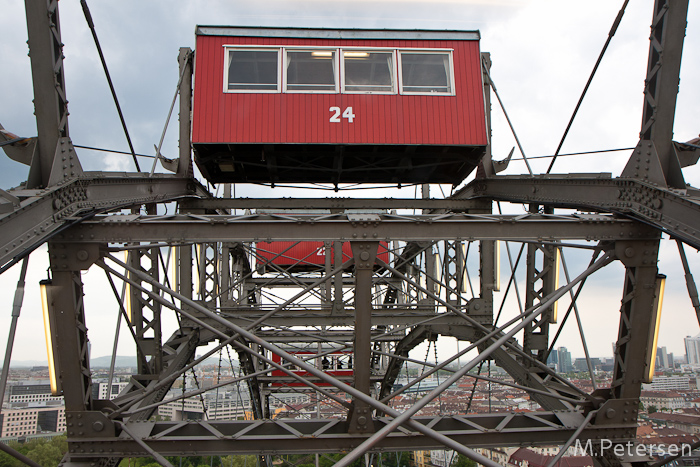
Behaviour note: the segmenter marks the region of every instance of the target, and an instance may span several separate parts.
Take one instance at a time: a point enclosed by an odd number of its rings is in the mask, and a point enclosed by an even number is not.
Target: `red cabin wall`
[[[354,368],[344,368],[342,369],[327,369],[322,371],[328,374],[337,377],[344,376],[348,377],[354,374]],[[306,386],[305,384],[297,381],[291,382],[272,382],[272,387],[302,387]],[[291,352],[291,354],[301,359],[305,359],[311,356],[315,355],[315,353],[303,351]],[[329,354],[326,356],[329,360],[333,357],[343,356],[348,357],[353,355],[351,351],[341,351],[337,353]],[[271,376],[276,377],[288,376],[283,370],[276,369],[271,372]],[[292,372],[298,375],[305,377],[311,377],[312,375],[306,371],[297,369]],[[283,362],[280,356],[273,353],[272,358],[273,362],[280,364],[284,363]],[[322,381],[314,383],[318,386],[330,386],[330,384]],[[315,366],[315,360],[310,360],[306,362]]]
[[[485,146],[487,140],[479,45],[478,40],[452,40],[448,41],[426,40],[343,40],[242,37],[197,35],[192,134],[193,143],[296,143],[454,145]],[[453,49],[455,96],[357,94],[267,93],[223,93],[225,53],[224,45],[243,45],[298,46],[425,48]],[[328,122],[331,115],[328,109],[333,106],[343,108],[352,107],[356,117],[352,124],[342,117],[340,123]]]
[[[296,265],[296,267],[313,266],[320,266],[325,265],[325,249],[324,242],[318,241],[290,242],[258,242],[256,250],[256,264],[263,264],[268,260],[272,259],[272,263],[279,266],[289,266]],[[378,250],[378,258],[389,264],[388,242],[381,241]],[[351,258],[352,254],[351,246],[349,242],[343,242],[342,248],[343,254],[343,263]],[[331,256],[335,249],[331,248]],[[275,258],[279,254],[281,255]]]

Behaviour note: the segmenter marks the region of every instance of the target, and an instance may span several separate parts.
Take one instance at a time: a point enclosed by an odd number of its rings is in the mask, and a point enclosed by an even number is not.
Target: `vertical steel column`
[[[657,265],[659,241],[626,241],[616,243],[616,254],[625,266],[625,278],[620,316],[619,334],[615,347],[613,378],[611,384],[612,397],[616,399],[633,399],[636,409],[641,391],[641,384],[654,361],[648,362],[650,352],[655,351],[650,345],[650,334],[656,330],[656,323],[652,321],[655,314],[656,299]]]
[[[667,186],[682,189],[686,186],[679,161],[672,143],[674,118],[679,86],[681,59],[687,21],[687,15],[689,0],[656,0],[652,21],[649,54],[645,84],[643,114],[639,143],[622,173],[623,177],[637,178]]]
[[[62,47],[58,7],[58,0],[39,1],[35,0],[24,0],[27,20],[29,53],[31,61],[35,111],[38,135],[37,152],[33,158],[27,182],[27,188],[46,187],[70,177],[80,175],[82,171],[79,161],[69,140],[67,98],[66,99]]]
[[[177,175],[190,177],[193,176],[192,164],[190,155],[191,149],[191,119],[192,97],[192,67],[193,51],[188,48],[180,48],[178,60],[180,72],[182,76],[179,91],[180,104],[179,109],[179,158],[177,171]]]
[[[481,53],[482,72],[482,76],[485,104],[485,110],[487,130],[488,142],[486,147],[485,154],[482,158],[477,168],[477,178],[486,178],[496,175],[493,165],[491,147],[491,105],[490,94],[491,90],[489,72],[491,64],[490,53]]]
[[[163,340],[161,324],[161,314],[162,308],[161,304],[152,300],[149,306],[151,310],[151,319],[148,323],[148,327],[152,334],[152,346],[153,356],[151,365],[153,373],[158,374],[163,370]],[[160,268],[159,261],[161,252],[159,248],[154,248],[149,251],[149,255],[151,262],[151,274],[156,280],[160,280]]]
[[[397,302],[403,304],[420,305],[424,304],[422,301],[423,293],[412,283],[404,281],[402,283],[402,291]],[[421,279],[420,275],[422,270],[419,264],[422,253],[418,253],[416,257],[407,262],[405,266],[405,272],[408,277],[412,278],[415,283],[420,283]],[[408,251],[409,255],[412,253],[410,246],[412,246],[409,243],[405,248],[401,258],[399,261],[403,261],[405,257],[409,257],[404,254]],[[416,248],[422,248],[426,243],[420,243],[418,244],[414,244]],[[432,252],[432,248],[428,247],[427,250]]]
[[[197,245],[198,249],[197,260],[198,265],[197,269],[199,280],[199,287],[197,291],[201,300],[213,306],[216,306],[219,288],[219,277],[218,273],[220,252],[219,251],[220,243],[202,243]]]
[[[233,291],[232,287],[231,248],[234,245],[227,243],[221,243],[221,256],[217,267],[218,271],[218,277],[220,282],[219,287],[219,298],[220,302],[229,301]]]
[[[435,294],[436,290],[437,290],[435,278],[437,278],[437,271],[436,258],[433,252],[432,246],[424,251],[425,259],[425,268],[426,278],[425,287],[430,293]],[[430,199],[430,184],[421,184],[421,195],[423,199]],[[435,306],[435,300],[431,297],[426,297],[418,300],[433,307]],[[429,210],[423,210],[425,214],[429,213]]]
[[[443,241],[444,248],[443,265],[443,282],[446,287],[445,298],[447,302],[456,307],[461,307],[463,301],[462,296],[465,273],[465,261],[463,249],[464,245],[463,241]]]
[[[343,273],[341,272],[335,275],[334,280],[333,308],[331,313],[340,313],[344,311],[343,298]],[[333,244],[333,269],[338,268],[343,262],[342,247],[343,243],[339,241],[335,241]]]
[[[324,250],[324,260],[325,273],[328,278],[328,280],[322,285],[324,301],[324,306],[328,307],[332,307],[332,278],[329,276],[333,269],[332,264],[332,242],[326,241],[323,246]],[[342,276],[342,272],[340,275]]]
[[[193,299],[193,287],[192,264],[193,259],[192,250],[192,245],[186,245],[179,248],[178,280],[179,292],[181,294],[189,299]]]
[[[91,410],[92,403],[91,376],[89,364],[89,351],[83,299],[83,288],[80,265],[76,264],[76,258],[82,261],[90,256],[86,250],[80,250],[61,244],[49,243],[49,253],[52,275],[51,285],[47,286],[48,310],[54,333],[52,339],[55,350],[54,357],[58,371],[56,377],[62,384],[66,413]],[[72,428],[68,426],[68,436],[72,436]]]
[[[133,328],[137,341],[137,350],[138,374],[143,375],[159,374],[163,370],[162,339],[161,322],[160,318],[161,310],[161,305],[134,287],[128,287],[128,311],[130,311],[130,324]],[[130,266],[137,268],[148,274],[157,281],[160,276],[160,268],[159,261],[160,249],[133,250],[129,251],[128,258]],[[146,211],[150,214],[156,213],[156,205],[148,205]],[[150,310],[149,316],[144,315],[145,310]],[[137,282],[142,282],[135,278],[131,279]]]
[[[496,275],[498,271],[496,252],[496,241],[491,240],[479,241],[480,280],[479,297],[475,297],[470,301],[468,311],[471,316],[483,324],[492,324],[493,320],[493,292],[498,290],[498,279]],[[466,257],[465,259],[465,271],[466,269]]]
[[[498,290],[499,279],[496,275],[499,270],[499,266],[496,262],[496,241],[479,241],[480,283],[479,297],[474,297],[469,304],[468,311],[470,315],[484,324],[492,324],[493,318],[493,292]],[[481,160],[477,169],[477,178],[495,176],[492,158],[491,133],[491,102],[490,98],[491,82],[488,74],[491,64],[490,53],[481,53],[483,87],[485,103],[485,111],[488,140],[484,156]],[[491,201],[483,212],[490,215],[493,210]],[[465,273],[467,268],[465,256],[464,261]],[[462,279],[466,283],[466,278]]]
[[[355,302],[354,376],[354,387],[366,394],[370,394],[371,360],[372,354],[371,350],[372,304],[372,281],[373,269],[377,253],[379,242],[375,241],[366,242],[356,241],[350,243],[355,261]],[[360,432],[374,432],[371,409],[367,403],[354,399],[352,410],[348,417],[349,425],[349,432],[353,433]]]
[[[526,289],[525,308],[529,308],[538,303],[545,297],[555,291],[557,287],[558,262],[557,257],[558,250],[553,245],[529,244],[527,251],[527,266]],[[551,306],[534,321],[524,329],[524,350],[538,360],[545,363],[549,342],[549,324],[555,321],[554,311],[556,307],[556,303]],[[532,205],[530,211],[536,213],[540,208],[536,205]],[[553,212],[553,208],[545,208],[545,215]]]

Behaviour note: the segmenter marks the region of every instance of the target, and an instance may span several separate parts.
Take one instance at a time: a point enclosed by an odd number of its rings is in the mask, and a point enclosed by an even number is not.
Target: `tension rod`
[[[111,93],[113,97],[122,126],[129,146],[134,163],[138,172],[142,172],[141,171],[126,124],[108,69],[96,32],[91,14],[87,4],[85,0],[81,0],[81,5],[87,22],[92,34],[110,89]]]
[[[700,300],[698,296],[698,291],[692,274],[690,270],[686,255],[681,240],[676,240],[684,270],[687,289],[699,323],[700,323]]]
[[[581,95],[558,146],[546,173],[549,174],[551,171],[566,138],[583,100],[606,51],[610,42],[615,34],[623,16],[629,0],[625,0],[609,32],[608,37],[600,53],[596,63],[592,71]]]

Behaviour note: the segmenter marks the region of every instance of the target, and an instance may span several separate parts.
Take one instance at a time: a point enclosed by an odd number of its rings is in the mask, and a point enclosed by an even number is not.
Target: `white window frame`
[[[242,93],[261,93],[272,94],[277,93],[300,94],[355,94],[378,95],[413,95],[436,96],[456,96],[455,75],[453,49],[400,48],[382,47],[346,47],[310,46],[264,46],[249,44],[226,44],[222,46],[224,52],[223,57],[224,63],[223,92],[235,94]],[[228,89],[228,74],[229,70],[228,61],[229,52],[238,50],[243,51],[277,51],[277,85],[276,89],[263,90],[259,89]],[[300,52],[329,51],[336,53],[336,61],[334,65],[335,81],[335,90],[289,90],[287,84],[287,51]],[[345,52],[376,52],[391,53],[393,66],[391,67],[392,79],[392,91],[346,91],[345,76]],[[449,68],[450,92],[413,92],[404,90],[402,67],[402,53],[419,54],[448,54]]]
[[[340,65],[340,77],[341,85],[340,89],[342,94],[392,95],[396,95],[398,88],[397,50],[396,48],[356,47],[346,47],[340,49],[339,61]],[[391,53],[392,57],[392,66],[391,70],[392,76],[392,87],[391,91],[350,91],[346,90],[345,75],[345,52],[366,52],[370,53],[374,52]]]
[[[300,46],[298,47],[283,47],[283,59],[281,64],[283,77],[282,80],[283,85],[282,92],[286,93],[295,94],[299,93],[304,94],[336,94],[340,93],[340,77],[339,64],[341,51],[336,47],[306,47]],[[334,90],[296,90],[288,88],[287,75],[287,52],[323,52],[325,51],[331,52],[335,53],[336,62],[333,66],[333,71],[335,79],[335,85]]]
[[[437,96],[455,96],[456,94],[454,72],[453,49],[422,49],[400,48],[397,51],[398,60],[399,92],[402,95],[414,95]],[[402,54],[403,52],[411,54],[447,54],[449,62],[449,71],[448,78],[450,81],[450,92],[419,92],[405,91],[403,83],[402,62]]]
[[[282,65],[281,61],[283,55],[281,47],[276,46],[242,45],[224,45],[224,62],[223,93],[280,93],[282,88]],[[228,63],[229,52],[238,50],[241,51],[261,51],[268,52],[277,51],[277,84],[276,89],[272,90],[273,89],[228,89],[229,84],[228,79],[229,68]]]

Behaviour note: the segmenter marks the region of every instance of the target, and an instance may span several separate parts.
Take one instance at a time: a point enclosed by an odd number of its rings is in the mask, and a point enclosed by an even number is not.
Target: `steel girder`
[[[678,190],[665,188],[646,181],[627,178],[612,178],[603,173],[600,177],[587,174],[571,174],[563,176],[536,176],[528,179],[516,176],[500,176],[474,181],[456,196],[473,197],[473,196],[518,203],[537,203],[551,206],[602,212],[610,212],[634,218],[654,226],[700,250],[700,218],[697,214],[700,204],[700,191],[691,187]]]
[[[89,173],[83,178],[74,178],[64,183],[58,184],[46,189],[27,189],[19,188],[9,191],[22,202],[14,211],[0,216],[0,266],[4,267],[17,261],[51,238],[61,229],[85,219],[99,212],[125,208],[146,203],[166,202],[189,196],[206,196],[206,191],[194,179],[159,175],[152,176],[133,174],[121,174]]]
[[[437,198],[429,199],[403,198],[349,198],[336,197],[332,198],[228,198],[194,199],[183,201],[183,207],[189,209],[246,209],[262,211],[298,209],[326,209],[332,212],[342,212],[346,210],[360,210],[365,209],[380,210],[403,209],[442,210],[453,212],[474,211],[479,209],[490,211],[490,204],[487,200],[449,198],[441,199]]]
[[[361,215],[343,214],[319,216],[299,215],[184,215],[152,216],[131,214],[124,215],[97,216],[58,234],[56,239],[67,243],[108,243],[163,242],[167,244],[181,244],[242,241],[310,241],[327,239],[356,240],[382,240],[427,241],[460,239],[465,240],[504,240],[536,242],[566,240],[619,240],[657,237],[656,229],[633,222],[604,215],[575,214],[571,215],[477,215],[455,214],[423,215],[383,215],[375,214]]]
[[[275,455],[285,453],[334,452],[349,451],[366,439],[367,434],[349,434],[343,420],[314,420],[274,419],[276,420],[185,422],[128,422],[129,431],[161,455],[180,456],[195,452],[199,455],[226,455],[231,453]],[[584,415],[576,412],[558,411],[519,414],[505,413],[435,417],[414,417],[416,421],[437,431],[462,444],[477,447],[492,447],[520,445],[543,446],[561,444],[567,441],[584,420]],[[144,455],[144,449],[125,433],[118,437],[110,438],[92,430],[88,426],[82,436],[70,438],[69,444],[71,460],[88,461],[97,457],[128,457]],[[411,445],[412,451],[443,448],[440,444],[407,426],[403,426],[382,441],[377,447],[377,451],[400,451]],[[623,442],[634,438],[634,428],[628,424],[610,424],[603,427],[591,427],[583,430],[580,437],[583,441],[600,437]],[[377,430],[386,425],[390,419],[376,418]]]
[[[183,327],[173,334],[163,346],[163,358],[164,368],[157,374],[157,378],[139,379],[138,375],[134,376],[127,387],[122,391],[118,397],[107,403],[108,411],[121,407],[129,406],[134,413],[129,417],[132,422],[148,420],[154,413],[156,406],[149,410],[140,410],[141,408],[161,401],[167,393],[179,372],[191,361],[198,346],[200,333],[198,329]]]

